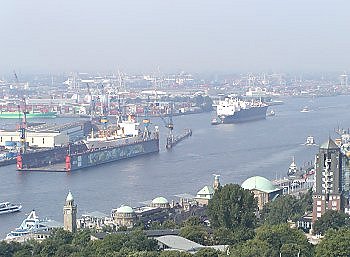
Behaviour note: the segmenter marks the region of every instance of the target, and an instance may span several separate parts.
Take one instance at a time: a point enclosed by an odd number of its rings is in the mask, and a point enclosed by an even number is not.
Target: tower
[[[73,196],[70,191],[69,192],[66,198],[65,204],[63,209],[64,217],[64,230],[66,230],[74,233],[75,231],[76,233],[76,219],[77,207],[78,206],[74,205],[74,200]]]
[[[214,180],[213,187],[215,191],[219,189],[221,185],[219,179],[220,175],[214,174],[213,173],[214,177]]]
[[[342,191],[341,187],[342,169],[342,157],[340,149],[334,142],[334,141],[329,138],[328,141],[320,146],[319,152],[316,157],[315,169],[316,173],[315,183],[313,195],[313,222],[319,218],[328,210],[336,210],[338,211],[342,209]]]

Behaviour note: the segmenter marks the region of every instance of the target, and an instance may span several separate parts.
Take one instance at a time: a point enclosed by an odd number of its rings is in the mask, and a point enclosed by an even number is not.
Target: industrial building
[[[29,147],[38,148],[51,148],[56,146],[60,146],[68,144],[68,142],[73,142],[78,140],[83,139],[87,129],[89,122],[74,122],[76,123],[58,124],[45,124],[31,127],[27,128],[25,134],[26,138],[26,142]],[[15,130],[16,131],[0,131],[0,146],[7,147],[5,146],[17,144],[19,147],[20,137],[20,132]]]

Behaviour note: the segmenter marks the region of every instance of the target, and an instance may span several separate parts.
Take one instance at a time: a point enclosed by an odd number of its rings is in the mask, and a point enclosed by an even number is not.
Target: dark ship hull
[[[67,155],[66,159],[65,166],[66,171],[78,170],[79,169],[91,167],[111,162],[114,162],[119,160],[131,158],[143,155],[152,153],[159,152],[159,139],[149,139],[135,142],[130,144],[123,145],[90,151],[89,150],[85,152]]]
[[[221,122],[226,124],[235,123],[245,122],[257,120],[265,119],[268,106],[261,106],[257,107],[252,107],[248,109],[241,109],[240,111],[236,111],[233,115],[223,115],[219,116]]]
[[[95,166],[124,159],[131,158],[152,153],[159,152],[159,140],[157,136],[156,138],[142,139],[129,143],[100,148],[90,149],[89,150],[85,144],[75,144],[63,147],[58,147],[53,149],[35,152],[21,154],[17,156],[17,170],[22,171],[64,171],[68,172],[71,171]]]

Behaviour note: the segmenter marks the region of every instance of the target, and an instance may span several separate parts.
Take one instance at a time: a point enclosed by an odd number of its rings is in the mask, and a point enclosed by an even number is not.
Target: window
[[[321,218],[321,213],[319,211],[317,214],[318,219],[320,216]]]
[[[337,201],[332,201],[332,206],[336,207],[337,205]]]
[[[317,212],[321,212],[321,207],[317,207]]]
[[[317,205],[321,205],[322,202],[321,201],[317,201]]]
[[[34,144],[34,138],[32,138],[31,141],[32,144]]]
[[[43,138],[42,141],[43,144],[45,144],[45,138]]]
[[[1,142],[3,142],[3,138],[2,137],[0,138]]]

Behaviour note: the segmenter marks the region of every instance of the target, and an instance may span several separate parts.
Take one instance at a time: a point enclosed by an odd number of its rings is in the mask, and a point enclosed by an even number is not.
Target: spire
[[[329,136],[329,139],[319,147],[322,149],[339,149],[339,147]]]
[[[66,202],[73,202],[74,200],[73,196],[71,192],[70,190],[66,198]]]

